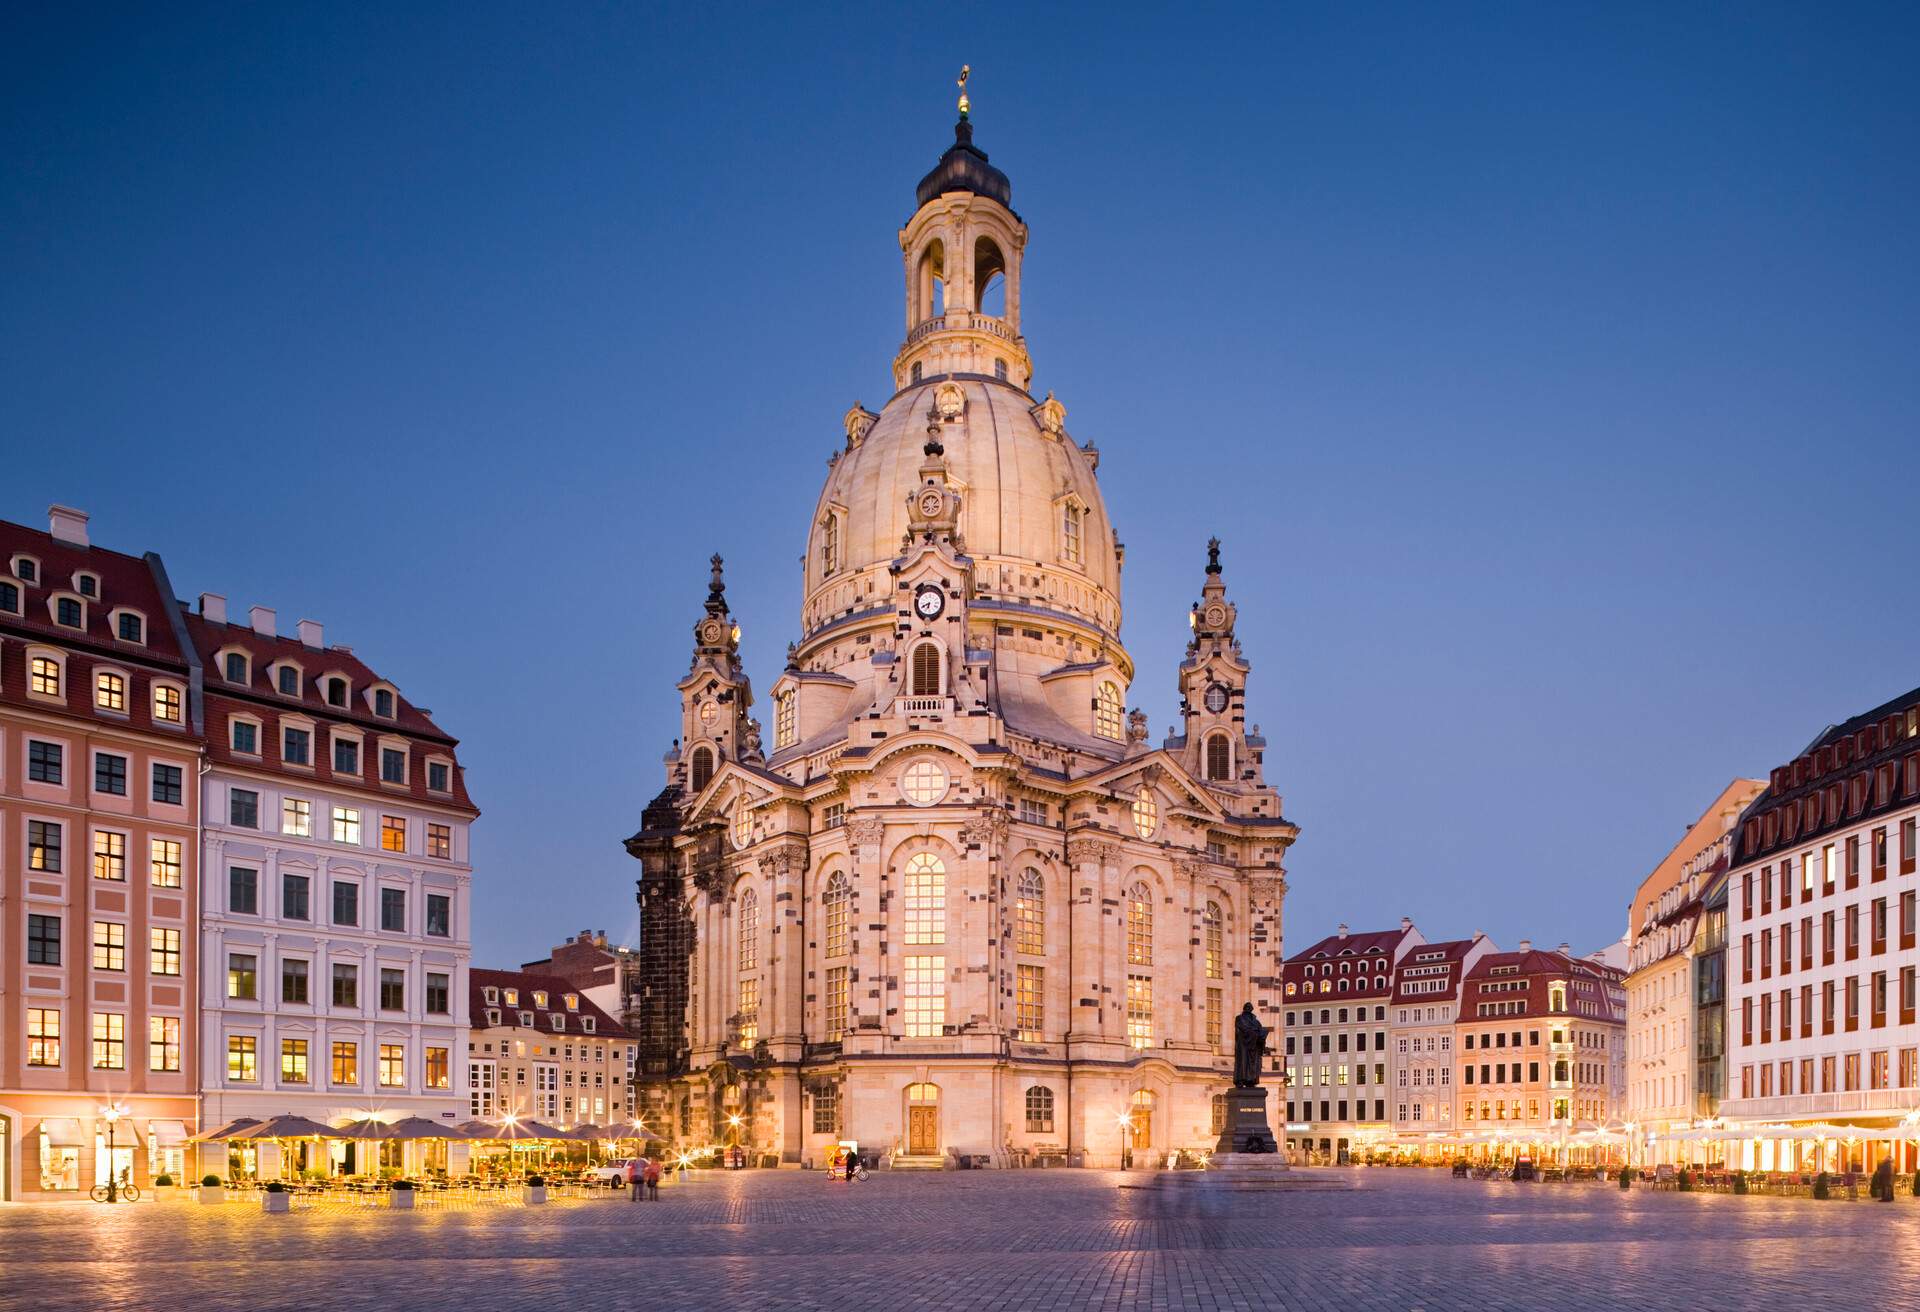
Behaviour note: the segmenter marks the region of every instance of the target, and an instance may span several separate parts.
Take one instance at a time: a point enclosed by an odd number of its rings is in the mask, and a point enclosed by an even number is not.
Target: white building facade
[[[205,664],[209,769],[202,778],[204,888],[202,923],[202,1124],[213,1128],[237,1118],[295,1114],[324,1122],[416,1115],[450,1123],[466,1114],[471,875],[468,829],[475,816],[450,737],[346,649],[324,647],[319,625],[303,620],[297,639],[277,636],[272,612],[254,607],[247,627],[226,623],[224,599],[205,595],[187,625]]]
[[[1920,689],[1826,731],[1798,759],[1773,771],[1768,788],[1741,817],[1729,879],[1728,1038],[1729,1091],[1721,1110],[1730,1120],[1892,1126],[1920,1103],[1920,1020],[1916,1020],[1916,893],[1920,888]],[[1802,1153],[1793,1144],[1762,1141],[1749,1166],[1768,1167]],[[1869,1145],[1864,1156],[1875,1159],[1883,1149]]]
[[[1396,970],[1390,1008],[1390,1084],[1393,1131],[1396,1143],[1418,1146],[1423,1136],[1451,1132],[1459,1121],[1454,1078],[1453,1039],[1463,979],[1481,957],[1498,949],[1486,935],[1477,933],[1470,939],[1416,944],[1403,954]]]

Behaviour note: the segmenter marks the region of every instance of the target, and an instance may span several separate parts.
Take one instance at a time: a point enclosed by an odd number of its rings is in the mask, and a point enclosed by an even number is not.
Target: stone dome
[[[992,199],[1011,210],[1011,184],[1006,174],[989,163],[987,154],[972,144],[972,124],[963,118],[955,125],[955,141],[932,170],[920,181],[916,189],[916,205],[924,206],[946,192],[965,191]]]
[[[941,400],[951,414],[957,391],[960,414],[938,425],[948,480],[962,497],[958,526],[965,553],[975,564],[975,595],[1072,618],[1117,647],[1120,622],[1120,566],[1116,539],[1095,475],[1095,455],[1074,445],[1060,421],[1065,411],[1050,399],[1040,403],[1007,382],[977,376],[928,380],[899,391],[875,418],[857,410],[850,415],[848,446],[833,462],[809,533],[802,622],[803,643],[844,618],[892,603],[885,571],[900,553],[908,526],[908,498],[921,484],[928,430]],[[1078,561],[1069,539],[1068,506],[1078,509]]]

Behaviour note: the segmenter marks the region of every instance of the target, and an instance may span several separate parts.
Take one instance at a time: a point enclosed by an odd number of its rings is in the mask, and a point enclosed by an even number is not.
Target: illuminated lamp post
[[[114,1169],[116,1139],[115,1135],[117,1123],[123,1113],[123,1109],[116,1104],[109,1104],[101,1114],[107,1125],[108,1175],[106,1202],[111,1203],[118,1201],[120,1193],[118,1179]]]

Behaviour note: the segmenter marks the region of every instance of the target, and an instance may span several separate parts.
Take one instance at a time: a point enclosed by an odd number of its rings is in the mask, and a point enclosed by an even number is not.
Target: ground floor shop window
[[[41,1189],[47,1191],[77,1191],[79,1187],[79,1145],[55,1144],[43,1130],[39,1149]]]

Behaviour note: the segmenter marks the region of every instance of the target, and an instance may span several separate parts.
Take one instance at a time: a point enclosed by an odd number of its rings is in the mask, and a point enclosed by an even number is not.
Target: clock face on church
[[[936,585],[924,584],[916,592],[913,603],[915,612],[921,619],[930,621],[939,617],[944,610],[945,600],[943,593]]]
[[[1227,689],[1216,682],[1207,688],[1204,697],[1204,705],[1210,713],[1218,714],[1226,710],[1229,700],[1229,695]]]

